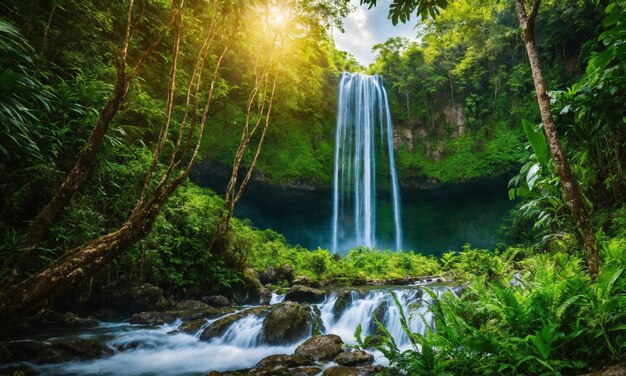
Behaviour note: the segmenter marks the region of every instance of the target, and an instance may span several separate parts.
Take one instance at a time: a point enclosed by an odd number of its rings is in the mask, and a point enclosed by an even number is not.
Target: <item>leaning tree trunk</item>
[[[541,68],[534,33],[534,27],[541,0],[534,0],[531,12],[527,14],[524,0],[515,0],[516,12],[524,34],[525,44],[530,64],[539,107],[545,133],[555,168],[560,180],[565,198],[577,223],[581,229],[582,241],[586,254],[589,271],[592,278],[596,278],[599,270],[600,258],[598,247],[580,188],[568,162],[560,142],[558,131],[551,111],[550,100]]]
[[[77,284],[80,280],[93,275],[148,234],[158,214],[159,210],[187,175],[183,174],[176,181],[161,192],[153,197],[150,203],[141,211],[130,217],[128,221],[118,230],[100,237],[69,252],[40,272],[13,286],[0,292],[0,322],[8,323],[20,315],[37,309],[51,300],[58,294]]]
[[[37,215],[31,223],[23,240],[22,247],[28,249],[36,248],[49,228],[62,214],[74,195],[80,188],[86,179],[108,129],[110,124],[119,110],[128,87],[128,83],[124,71],[124,67],[119,67],[114,92],[99,115],[95,125],[85,147],[81,151],[79,157],[61,185],[52,198]]]
[[[150,45],[139,59],[130,74],[126,74],[128,49],[132,35],[132,19],[134,0],[130,0],[124,39],[117,64],[116,79],[113,92],[100,112],[98,117],[86,144],[81,151],[75,163],[66,176],[63,182],[51,199],[36,216],[31,223],[22,242],[22,247],[26,249],[34,249],[41,241],[52,224],[60,218],[73,197],[80,189],[87,177],[111,123],[120,109],[132,80],[139,72],[140,67],[147,57],[160,41],[159,37]]]
[[[186,179],[199,151],[222,60],[228,50],[231,39],[236,33],[238,22],[235,29],[226,41],[216,61],[200,123],[182,121],[179,125],[187,131],[187,142],[183,143],[184,131],[180,131],[169,161],[162,176],[154,176],[149,169],[144,182],[144,187],[151,187],[150,181],[157,183],[148,196],[147,191],[142,193],[137,205],[121,228],[68,252],[38,273],[21,282],[0,291],[0,323],[7,323],[25,313],[39,308],[60,293],[75,285],[81,280],[94,274],[149,234],[151,228],[161,209],[180,184]],[[179,54],[180,30],[182,23],[182,0],[173,1],[174,14],[173,18],[174,38],[172,66],[168,91],[168,102],[174,100],[174,84],[177,72],[176,63]],[[158,161],[162,156],[160,145],[164,144],[169,138],[168,126],[171,122],[172,112],[167,111],[165,122],[155,147],[154,159]],[[188,97],[193,93],[196,99],[201,89],[201,71],[194,70],[188,89]],[[209,56],[209,46],[206,41],[197,57],[196,67],[203,67]],[[212,40],[211,31],[220,30],[214,23],[217,12],[214,16],[207,38]],[[195,99],[192,107],[187,100],[185,112],[196,111]],[[196,134],[195,147],[192,143],[192,135]],[[216,13],[219,2],[215,1]],[[172,174],[180,169],[180,173]]]

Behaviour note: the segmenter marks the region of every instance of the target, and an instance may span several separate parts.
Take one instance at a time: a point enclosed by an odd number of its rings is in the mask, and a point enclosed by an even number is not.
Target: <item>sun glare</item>
[[[286,26],[288,21],[289,15],[288,11],[282,8],[276,6],[272,6],[269,10],[269,21],[274,28],[280,29],[284,29]]]

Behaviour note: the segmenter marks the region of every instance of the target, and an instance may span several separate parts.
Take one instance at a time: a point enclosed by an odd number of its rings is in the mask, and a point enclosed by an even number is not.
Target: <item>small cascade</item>
[[[226,344],[244,349],[257,347],[261,344],[263,324],[264,317],[249,315],[232,324],[222,336],[212,341],[215,345]]]
[[[353,341],[355,328],[360,324],[364,335],[375,334],[377,327],[374,317],[381,321],[394,338],[397,344],[401,347],[410,345],[408,339],[400,323],[400,311],[396,305],[391,294],[391,290],[372,290],[361,296],[356,290],[350,293],[350,302],[339,315],[336,311],[336,304],[338,297],[336,292],[329,295],[324,302],[318,305],[327,333],[337,334],[349,342]],[[393,289],[403,311],[407,318],[409,329],[413,332],[425,334],[428,327],[433,327],[433,318],[429,311],[429,305],[432,301],[429,295],[416,288]],[[449,287],[431,287],[439,297],[446,291],[450,289]]]
[[[370,247],[383,246],[394,247],[398,251],[402,246],[402,236],[400,216],[400,200],[398,180],[395,165],[393,143],[393,130],[387,95],[380,77],[361,74],[344,72],[339,84],[339,96],[335,146],[332,231],[332,250],[336,252],[360,246]],[[379,244],[377,239],[377,159],[385,160],[388,165],[392,207],[392,218],[394,229],[394,244]]]
[[[273,293],[272,291],[271,298],[269,304],[271,305],[278,304],[283,302],[285,298],[285,294],[278,294],[274,291]]]

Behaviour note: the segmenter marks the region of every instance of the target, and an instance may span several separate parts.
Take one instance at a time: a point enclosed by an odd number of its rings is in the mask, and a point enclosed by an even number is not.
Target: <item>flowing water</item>
[[[332,248],[334,252],[349,250],[357,246],[374,247],[378,246],[376,229],[377,225],[377,160],[387,162],[389,174],[392,209],[391,217],[394,225],[394,250],[400,250],[402,246],[402,231],[400,215],[400,203],[398,179],[395,166],[392,123],[386,92],[380,77],[361,74],[344,72],[339,84],[339,97],[335,144],[332,229]]]
[[[260,359],[273,354],[291,354],[303,340],[283,346],[266,345],[262,332],[264,316],[248,315],[237,320],[219,337],[206,342],[199,339],[202,330],[217,319],[210,320],[194,334],[186,334],[178,331],[181,321],[155,327],[148,327],[121,322],[115,323],[103,323],[97,328],[83,329],[79,332],[45,337],[49,341],[83,338],[99,338],[115,351],[113,356],[91,361],[80,361],[33,367],[40,373],[52,375],[199,375],[211,370],[230,370],[253,367]],[[362,326],[364,335],[373,333],[376,329],[374,317],[378,318],[390,332],[401,349],[409,348],[410,344],[400,325],[400,311],[394,303],[391,292],[395,293],[401,306],[407,317],[410,331],[424,334],[429,326],[433,326],[428,304],[433,299],[418,286],[400,287],[379,287],[366,290],[338,290],[329,292],[324,302],[317,304],[325,332],[339,335],[346,343],[355,344],[354,333],[358,324]],[[440,297],[445,291],[455,291],[454,287],[431,285],[430,289]],[[284,295],[273,294],[272,305],[284,301]],[[377,364],[386,363],[379,353],[374,353]]]

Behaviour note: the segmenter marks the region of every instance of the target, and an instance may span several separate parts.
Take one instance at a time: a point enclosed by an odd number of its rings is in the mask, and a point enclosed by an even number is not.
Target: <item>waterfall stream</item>
[[[398,179],[395,166],[393,143],[393,130],[387,95],[380,77],[344,72],[339,84],[339,96],[335,146],[332,231],[332,250],[336,252],[353,248],[357,246],[373,247],[390,245],[377,243],[377,167],[376,162],[377,158],[386,158],[388,164],[395,240],[395,251],[402,248],[402,236],[400,216],[400,203]]]
[[[33,367],[40,373],[54,375],[78,374],[109,375],[189,375],[204,374],[210,370],[229,370],[253,367],[258,361],[272,354],[291,354],[304,339],[291,344],[279,346],[265,344],[263,336],[263,322],[266,316],[250,314],[242,316],[231,324],[220,336],[207,341],[199,340],[200,333],[210,324],[221,318],[211,319],[195,333],[187,334],[178,330],[182,324],[180,320],[156,327],[134,325],[127,322],[102,324],[97,328],[84,330],[70,338],[91,339],[103,339],[115,352],[112,356],[90,361],[77,361]],[[354,333],[357,325],[362,325],[363,335],[374,334],[377,329],[374,317],[383,323],[401,349],[408,349],[411,345],[400,324],[400,313],[392,298],[391,291],[395,293],[402,309],[405,313],[410,331],[425,334],[428,327],[433,325],[428,303],[432,302],[431,297],[419,286],[372,288],[368,290],[356,289],[342,289],[329,292],[323,302],[316,304],[322,321],[324,334],[338,334],[347,344],[355,344]],[[432,285],[428,288],[440,297],[446,291],[456,291],[452,286]],[[284,295],[274,294],[271,304],[279,304],[286,299]],[[380,353],[374,352],[378,364],[386,364]],[[52,341],[69,337],[48,337]]]

